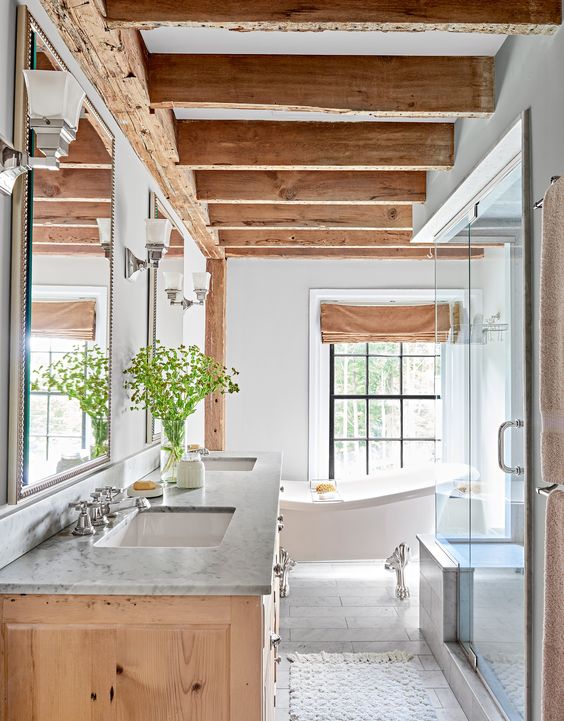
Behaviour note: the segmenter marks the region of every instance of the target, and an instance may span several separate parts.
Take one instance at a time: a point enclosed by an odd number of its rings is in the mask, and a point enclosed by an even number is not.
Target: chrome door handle
[[[514,467],[507,466],[505,462],[505,434],[506,430],[512,427],[521,428],[524,426],[524,422],[519,419],[510,421],[506,421],[500,425],[498,432],[498,463],[499,467],[504,473],[516,475],[521,475],[524,473],[524,469],[518,465]]]
[[[280,635],[275,633],[271,633],[270,636],[270,645],[272,649],[276,649],[280,644],[282,640]]]

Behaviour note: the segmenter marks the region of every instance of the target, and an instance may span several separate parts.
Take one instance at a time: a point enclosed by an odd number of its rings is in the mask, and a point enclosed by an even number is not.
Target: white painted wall
[[[27,0],[27,5],[69,68],[77,78],[116,137],[116,209],[114,312],[113,343],[112,460],[117,461],[145,448],[145,413],[128,411],[122,384],[123,380],[121,371],[133,353],[147,342],[147,316],[148,294],[147,279],[144,275],[134,283],[126,281],[124,275],[124,249],[127,245],[141,257],[144,250],[144,220],[148,215],[150,190],[158,191],[156,184],[133,150],[97,94],[80,70],[77,63],[61,40],[38,0]],[[0,195],[0,506],[5,502],[7,482],[7,442],[9,330],[11,214],[11,199]],[[13,102],[16,13],[17,0],[3,0],[0,4],[0,134],[11,140],[13,135]],[[204,314],[200,309],[184,321],[184,340],[203,346],[204,332]],[[190,238],[186,236],[185,264],[192,270],[205,270],[205,260]],[[194,432],[203,435],[203,413],[194,419]],[[179,222],[165,202],[166,210]]]
[[[227,308],[227,364],[240,370],[240,394],[227,398],[227,450],[283,450],[283,476],[289,480],[307,480],[308,458],[309,290],[313,288],[340,289],[390,288],[394,289],[435,288],[434,265],[432,261],[274,260],[230,259],[228,265]],[[449,276],[441,286],[445,288],[464,287],[468,265],[462,261],[449,261]]]
[[[511,37],[505,42],[496,59],[496,113],[491,119],[460,119],[456,125],[456,163],[452,173],[429,173],[428,200],[425,206],[416,210],[415,219],[417,229],[439,208],[448,196],[502,135],[524,109],[531,108],[532,199],[542,198],[552,175],[562,175],[564,171],[564,134],[562,120],[564,116],[564,94],[560,69],[564,66],[564,32],[562,28],[556,35],[548,37]],[[535,594],[533,611],[535,656],[533,694],[534,720],[540,719],[541,657],[543,602],[545,499],[535,495],[534,540],[535,549],[533,561]],[[534,214],[534,261],[533,284],[534,310],[532,327],[533,345],[533,360],[534,466],[529,483],[540,485],[540,417],[538,411],[538,357],[539,339],[538,326],[541,219],[539,212]]]

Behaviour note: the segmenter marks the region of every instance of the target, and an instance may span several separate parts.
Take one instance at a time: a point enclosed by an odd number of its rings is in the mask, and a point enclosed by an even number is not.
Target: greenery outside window
[[[82,412],[77,400],[68,398],[66,394],[43,388],[30,391],[29,480],[34,481],[34,469],[38,469],[43,477],[46,473],[45,469],[47,464],[50,473],[55,473],[58,460],[65,454],[80,453],[88,444],[88,420],[86,414]],[[30,341],[30,364],[32,372],[41,367],[50,367],[66,354],[79,347],[86,353],[88,341],[31,336]]]
[[[440,357],[435,343],[382,343],[330,344],[329,478],[369,477],[378,471],[426,465],[440,457],[440,440],[437,436],[437,419],[440,412]]]

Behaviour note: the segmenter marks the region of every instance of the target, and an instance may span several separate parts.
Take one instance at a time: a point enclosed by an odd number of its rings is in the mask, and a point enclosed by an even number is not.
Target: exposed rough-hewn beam
[[[115,24],[149,27],[159,25],[203,25],[225,27],[241,30],[315,30],[320,29],[404,31],[441,30],[473,32],[524,33],[552,33],[561,21],[561,4],[559,0],[446,0],[322,0],[311,0],[305,4],[302,0],[182,0],[106,0],[108,18]]]
[[[193,107],[259,108],[289,110],[321,111],[383,116],[454,116],[485,116],[494,112],[494,58],[488,57],[342,56],[256,55],[208,55],[156,54],[149,57],[149,89],[151,104],[153,108]]]
[[[184,120],[178,123],[178,144],[180,164],[195,169],[268,169],[291,170],[297,169],[324,170],[354,169],[359,170],[444,170],[452,168],[454,160],[454,129],[451,123],[357,122],[300,122]]]
[[[426,176],[425,172],[379,171],[342,171],[337,173],[332,171],[215,171],[197,171],[196,176],[197,196],[200,200],[210,203],[225,203],[336,204],[385,204],[389,203],[400,204],[423,203],[426,197]]]
[[[411,230],[413,226],[412,207],[405,205],[394,206],[390,205],[291,205],[237,204],[219,205],[215,204],[209,206],[211,226],[218,229],[227,229],[241,230],[257,228],[267,229],[348,228],[361,228],[369,230]]]
[[[211,356],[224,366],[226,361],[226,290],[227,274],[226,261],[222,259],[208,259],[207,268],[211,275],[210,291],[206,300],[205,308],[206,316],[205,342],[206,354]],[[205,397],[205,446],[210,450],[225,450],[225,397],[221,392]]]
[[[138,31],[129,29],[108,29],[105,19],[100,12],[100,3],[84,2],[76,3],[69,0],[42,0],[42,4],[57,28],[67,46],[80,64],[83,71],[96,88],[113,114],[138,155],[153,175],[164,194],[187,225],[189,232],[205,254],[218,258],[222,252],[206,227],[206,221],[195,198],[194,189],[185,170],[176,165],[177,154],[174,119],[170,110],[150,111],[147,81],[147,52]],[[73,142],[69,159],[73,158]]]
[[[423,247],[400,248],[325,248],[321,247],[307,248],[226,248],[226,258],[259,258],[282,259],[286,258],[301,259],[333,259],[337,260],[350,259],[405,260],[434,260],[434,247]],[[440,260],[468,260],[468,249],[449,248],[441,251]],[[485,252],[480,249],[474,249],[471,254],[472,258],[482,258]]]
[[[412,230],[405,231],[327,230],[300,230],[296,231],[278,230],[264,230],[222,230],[219,234],[219,242],[224,247],[306,247],[310,246],[329,247],[404,247],[409,246],[412,236]]]

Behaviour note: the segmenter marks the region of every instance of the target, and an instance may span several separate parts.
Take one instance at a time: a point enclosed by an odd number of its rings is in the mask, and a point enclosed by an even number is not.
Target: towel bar
[[[534,209],[542,209],[543,205],[543,199],[539,199],[541,200],[536,201],[533,206]],[[561,176],[552,176],[550,182],[552,186],[555,183],[559,180]]]
[[[550,485],[545,487],[539,488],[536,489],[536,491],[539,495],[543,495],[548,496],[554,490],[560,487],[559,484],[552,484]]]

